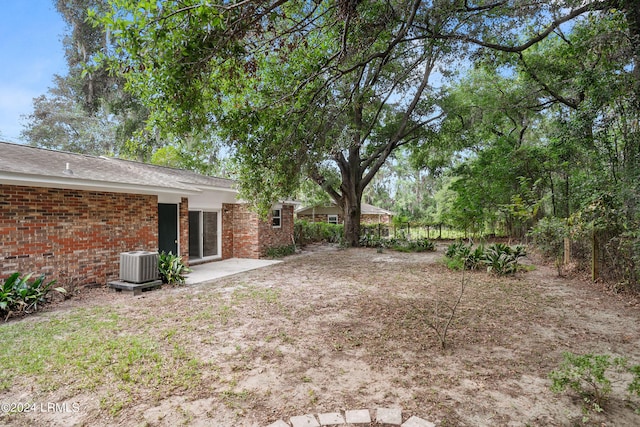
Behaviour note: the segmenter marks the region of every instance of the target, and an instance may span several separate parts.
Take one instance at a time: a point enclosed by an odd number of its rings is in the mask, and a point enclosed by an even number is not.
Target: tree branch
[[[474,44],[494,50],[505,52],[514,53],[522,52],[539,42],[543,40],[558,27],[589,11],[600,10],[608,6],[608,1],[600,1],[587,4],[552,22],[547,28],[536,36],[524,43],[516,46],[509,46],[496,43],[486,42],[483,40],[460,34],[446,34],[436,33],[426,28],[431,34],[431,36],[437,39],[448,40],[456,40]]]
[[[528,74],[532,77],[534,81],[541,85],[550,95],[563,104],[575,110],[578,108],[578,103],[569,99],[564,97],[557,92],[553,90],[544,82],[540,79],[533,69],[530,68],[527,63],[522,52],[518,52],[518,55],[524,67]]]
[[[430,47],[428,54],[430,57],[425,65],[425,69],[420,84],[415,93],[412,101],[405,111],[397,131],[390,139],[388,143],[380,147],[374,155],[369,158],[363,165],[363,170],[368,170],[361,182],[361,188],[364,189],[370,182],[391,153],[397,146],[403,136],[410,117],[413,113],[418,104],[427,85],[433,68],[435,64],[434,48]]]

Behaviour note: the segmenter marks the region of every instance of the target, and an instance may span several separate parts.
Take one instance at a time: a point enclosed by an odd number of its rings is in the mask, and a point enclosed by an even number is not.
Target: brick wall
[[[233,253],[234,241],[233,234],[234,212],[237,205],[233,204],[222,204],[222,251],[221,255],[222,259],[228,259],[234,257]]]
[[[222,259],[234,258],[251,258],[255,259],[260,257],[258,242],[258,230],[259,218],[257,214],[249,210],[245,204],[223,204],[223,224]]]
[[[269,216],[268,221],[261,221],[259,225],[259,248],[260,256],[265,256],[267,248],[275,247],[279,247],[293,244],[294,218],[294,210],[292,205],[284,205],[281,210],[281,228],[276,228],[272,227],[271,216]]]
[[[179,241],[180,255],[184,263],[188,266],[189,254],[189,211],[188,198],[181,198],[181,202],[179,206]]]
[[[283,206],[282,210],[281,227],[276,229],[271,226],[271,217],[266,221],[261,221],[256,213],[250,211],[245,204],[222,204],[222,258],[227,259],[232,257],[257,259],[265,255],[266,250],[270,247],[287,245],[292,244],[293,228],[293,206],[287,205]]]
[[[59,279],[62,287],[65,280],[71,278],[78,280],[80,284],[98,283],[103,284],[119,276],[119,253],[131,250],[157,250],[158,239],[157,230],[157,196],[83,191],[0,185],[0,278],[5,278],[15,271],[38,274],[45,273],[48,279]]]

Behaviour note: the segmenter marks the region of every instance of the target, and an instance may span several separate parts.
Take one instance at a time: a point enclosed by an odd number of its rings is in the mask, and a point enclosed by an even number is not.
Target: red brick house
[[[341,209],[335,203],[328,206],[324,206],[302,207],[295,211],[297,219],[313,222],[326,222],[336,224],[343,224],[343,214]],[[361,203],[361,211],[360,224],[390,224],[393,216],[393,212],[369,204]]]
[[[190,264],[235,257],[256,258],[263,256],[268,248],[292,244],[293,231],[293,205],[275,204],[267,222],[261,220],[237,196],[233,181],[176,169],[111,158],[75,154],[0,142],[0,280],[17,271],[36,274],[45,273],[49,279],[73,280],[83,284],[95,283],[102,284],[119,277],[119,253],[137,250],[174,252]]]

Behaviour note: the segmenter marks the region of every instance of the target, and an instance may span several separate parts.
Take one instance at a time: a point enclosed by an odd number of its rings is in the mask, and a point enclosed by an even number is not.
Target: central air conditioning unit
[[[158,270],[158,253],[145,251],[132,251],[128,252],[124,252],[120,254],[120,280],[123,281],[135,283],[142,283],[157,280],[159,275]]]

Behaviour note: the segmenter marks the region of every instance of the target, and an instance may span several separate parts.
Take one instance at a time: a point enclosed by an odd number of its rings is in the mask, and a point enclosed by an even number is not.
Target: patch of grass
[[[220,306],[219,310],[218,311],[218,316],[220,317],[220,321],[222,325],[226,325],[228,322],[233,312],[233,310],[231,306],[225,304],[225,305]]]
[[[220,393],[222,399],[225,405],[226,406],[231,409],[237,409],[241,408],[248,400],[251,396],[251,392],[246,390],[236,391],[232,389],[228,389]]]
[[[270,304],[279,303],[280,293],[279,289],[269,288],[250,287],[236,289],[232,295],[232,299],[236,304],[244,301],[251,300],[259,302],[264,302]]]
[[[106,394],[101,397],[101,406],[108,407],[111,414],[115,415],[134,397],[145,393],[150,388],[164,396],[176,389],[196,387],[201,383],[201,362],[194,357],[179,340],[180,335],[176,329],[169,329],[154,336],[143,329],[131,332],[130,320],[103,308],[77,310],[68,315],[46,321],[30,322],[17,322],[0,326],[0,363],[3,368],[0,374],[0,383],[4,390],[10,390],[15,383],[35,384],[38,391],[54,391],[64,386],[78,393],[106,389]]]

